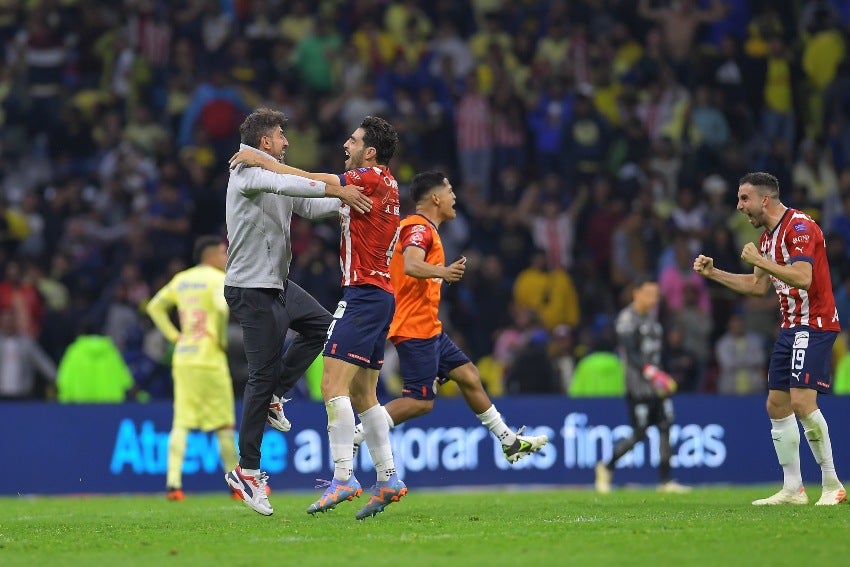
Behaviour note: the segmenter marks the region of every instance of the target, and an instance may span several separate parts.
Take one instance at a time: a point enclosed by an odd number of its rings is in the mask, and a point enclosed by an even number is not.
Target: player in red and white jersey
[[[779,462],[784,472],[783,488],[772,496],[754,501],[753,505],[808,504],[801,476],[799,450],[799,419],[815,459],[821,467],[823,491],[817,505],[833,505],[847,501],[846,492],[836,473],[827,422],[817,404],[818,392],[831,392],[831,351],[840,328],[832,290],[823,234],[819,226],[805,214],[781,203],[777,178],[767,173],[758,172],[745,175],[739,182],[737,209],[747,216],[753,226],[765,228],[757,247],[751,242],[744,246],[740,257],[754,268],[753,274],[735,274],[716,269],[712,258],[700,254],[694,261],[693,270],[739,293],[761,296],[773,285],[780,299],[783,322],[769,364],[767,411],[772,423],[771,435]]]
[[[780,309],[782,317],[781,328],[790,328],[800,325],[806,325],[823,330],[840,331],[840,327],[831,284],[829,264],[826,257],[825,240],[822,230],[812,218],[798,210],[786,208],[777,226],[772,230],[765,230],[760,239],[758,248],[762,256],[781,266],[791,265],[796,262],[805,262],[811,265],[811,286],[807,289],[796,287],[773,275],[768,275],[780,300]]]
[[[355,185],[363,188],[363,194],[369,197],[373,204],[372,211],[365,215],[352,210],[348,205],[343,204],[340,209],[341,223],[340,262],[343,286],[372,284],[392,294],[393,290],[390,282],[389,265],[399,230],[399,198],[397,182],[384,164],[368,167],[362,167],[349,170],[338,176],[341,185]]]
[[[358,411],[377,474],[377,482],[367,503],[356,515],[357,519],[373,516],[406,494],[407,488],[396,474],[385,410],[378,402],[376,392],[379,371],[383,363],[385,343],[395,307],[389,267],[398,236],[400,220],[398,186],[388,167],[398,143],[398,136],[394,128],[382,118],[367,116],[344,144],[347,171],[342,174],[312,173],[297,169],[253,153],[240,151],[231,158],[231,164],[257,165],[278,173],[300,175],[329,185],[358,186],[371,201],[371,210],[363,214],[340,202],[341,238],[340,252],[343,275],[343,297],[338,305],[327,333],[324,351],[324,368],[321,388],[327,411],[330,450],[334,463],[334,477],[322,497],[307,508],[308,513],[326,512],[344,501],[360,496],[363,488],[353,474],[354,408]]]

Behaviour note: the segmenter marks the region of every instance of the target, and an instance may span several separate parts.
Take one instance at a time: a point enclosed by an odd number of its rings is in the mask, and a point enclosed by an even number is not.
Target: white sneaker
[[[513,463],[522,458],[539,450],[548,443],[548,436],[544,435],[534,436],[525,436],[521,435],[525,428],[523,425],[516,433],[516,441],[511,445],[502,445],[503,453],[508,462]]]
[[[288,432],[291,428],[291,423],[285,416],[283,410],[283,404],[291,400],[284,398],[280,398],[273,394],[272,399],[269,405],[268,413],[266,421],[270,425],[275,429],[282,432]]]
[[[600,461],[596,464],[595,471],[595,488],[598,493],[607,494],[611,492],[611,488],[612,472],[606,467],[604,463]]]
[[[804,505],[808,504],[809,500],[804,487],[800,487],[799,491],[794,491],[783,489],[771,496],[766,498],[753,501],[752,505],[757,506],[791,504],[796,505]]]
[[[691,487],[680,484],[674,480],[673,480],[660,484],[657,488],[658,491],[664,493],[676,493],[678,494],[691,492],[692,488]]]
[[[836,505],[847,502],[847,495],[843,485],[839,484],[837,487],[831,490],[824,490],[820,498],[815,504],[819,506],[828,505]]]
[[[247,505],[257,512],[263,515],[269,516],[273,514],[273,509],[268,499],[266,488],[268,475],[262,471],[257,476],[251,476],[243,474],[240,465],[237,468],[225,475],[226,481],[233,491],[240,496]]]

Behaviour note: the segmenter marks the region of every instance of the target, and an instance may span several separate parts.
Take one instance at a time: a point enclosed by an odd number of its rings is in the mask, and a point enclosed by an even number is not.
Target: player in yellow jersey
[[[234,438],[235,413],[232,381],[226,355],[226,332],[229,310],[223,294],[227,248],[221,238],[216,236],[201,236],[195,243],[194,252],[197,265],[179,273],[152,298],[147,307],[147,311],[154,323],[169,341],[175,343],[173,359],[174,405],[173,423],[169,439],[166,486],[168,500],[183,500],[182,483],[182,469],[189,430],[215,431],[224,471],[233,470],[238,464]],[[180,330],[170,320],[170,311],[177,307]]]

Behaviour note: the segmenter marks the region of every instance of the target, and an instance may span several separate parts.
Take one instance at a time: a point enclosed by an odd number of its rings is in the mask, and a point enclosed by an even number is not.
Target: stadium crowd
[[[825,229],[839,318],[850,322],[850,74],[846,51],[850,3],[824,0],[573,0],[354,0],[12,0],[0,2],[0,245],[0,397],[8,399],[52,398],[55,378],[72,381],[81,356],[105,361],[101,348],[68,348],[96,337],[109,337],[134,378],[130,397],[170,398],[169,347],[143,311],[153,292],[190,264],[191,243],[198,234],[223,234],[227,159],[239,146],[238,125],[250,110],[265,105],[289,116],[287,162],[308,171],[339,171],[344,160],[342,143],[366,114],[386,117],[399,131],[402,146],[391,166],[402,187],[416,173],[431,168],[446,172],[458,194],[458,218],[441,231],[448,261],[465,254],[468,268],[462,282],[444,288],[444,321],[454,341],[474,358],[491,394],[568,393],[588,354],[613,350],[612,319],[629,298],[629,283],[642,273],[657,276],[664,300],[665,364],[683,392],[753,393],[765,391],[767,349],[778,325],[776,297],[742,299],[694,274],[690,265],[697,254],[711,255],[721,268],[739,271],[741,247],[759,236],[735,207],[738,178],[749,170],[766,170],[779,178],[783,203],[807,211]],[[292,219],[293,278],[332,311],[340,295],[337,223]],[[836,391],[850,371],[844,334],[835,349]],[[232,324],[233,377],[245,381],[238,326]]]

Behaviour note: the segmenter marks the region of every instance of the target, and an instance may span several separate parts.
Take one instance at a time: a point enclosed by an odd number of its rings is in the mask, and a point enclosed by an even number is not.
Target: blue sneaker
[[[362,494],[362,489],[360,484],[353,475],[346,481],[340,481],[334,478],[331,482],[321,481],[327,484],[327,488],[321,498],[309,506],[306,511],[310,514],[314,515],[319,512],[324,512],[332,509],[338,504],[346,500],[350,501]]]
[[[361,520],[373,516],[383,511],[390,503],[399,501],[403,496],[407,494],[407,487],[394,473],[389,480],[377,482],[373,489],[369,500],[365,506],[356,514],[356,519]]]

